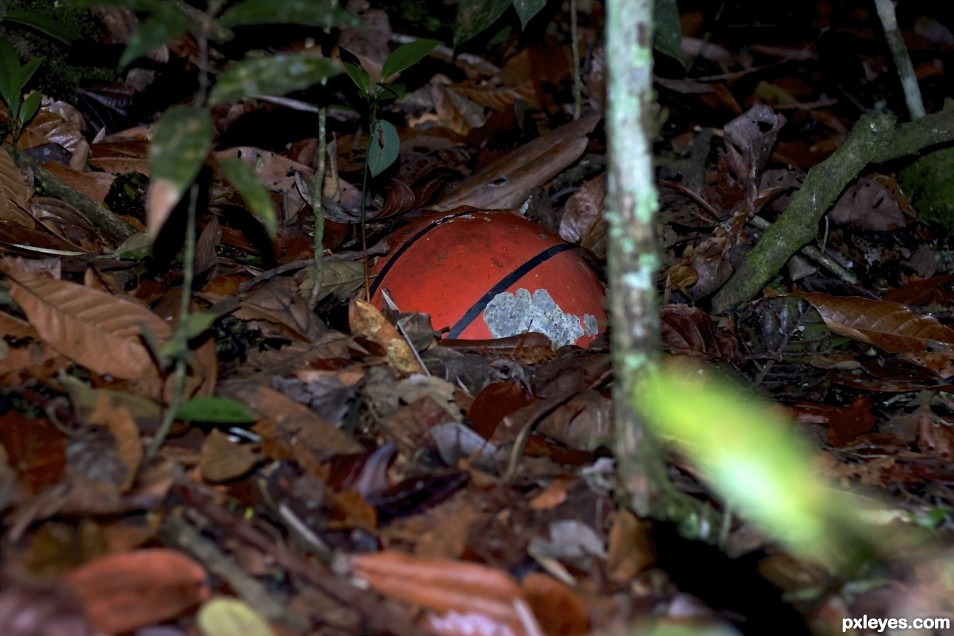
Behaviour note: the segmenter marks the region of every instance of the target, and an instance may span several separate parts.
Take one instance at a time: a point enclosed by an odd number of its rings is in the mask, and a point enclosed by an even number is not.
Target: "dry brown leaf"
[[[534,188],[543,185],[578,159],[586,148],[588,142],[587,135],[592,132],[601,117],[591,116],[570,123],[547,133],[486,166],[476,174],[462,182],[456,190],[440,199],[431,209],[444,211],[463,206],[470,206],[483,210],[509,209],[519,207],[526,199]]]
[[[564,214],[561,219],[559,233],[562,238],[570,243],[579,244],[582,239],[597,222],[602,219],[603,202],[606,194],[606,177],[604,173],[584,183],[581,188],[568,199],[564,209]]]
[[[82,148],[81,152],[88,152],[84,149],[88,144],[79,126],[77,121],[68,121],[60,113],[54,112],[47,107],[42,107],[24,131],[17,143],[18,148],[25,149],[52,143],[66,149],[70,154]]]
[[[359,443],[332,423],[317,415],[303,405],[270,388],[248,381],[224,383],[218,392],[243,402],[260,416],[267,419],[256,424],[254,430],[263,437],[263,451],[271,458],[301,457],[300,464],[305,468],[313,464],[312,459],[317,458],[318,462],[323,461],[334,455],[360,452],[364,449]]]
[[[91,622],[97,632],[109,634],[128,632],[177,616],[208,598],[210,593],[204,568],[180,552],[166,549],[150,549],[110,555],[91,561],[65,576],[65,583],[82,599]]]
[[[43,340],[74,361],[100,375],[111,375],[120,379],[134,380],[155,371],[152,359],[139,338],[144,325],[161,341],[170,335],[169,325],[147,309],[133,300],[86,288],[71,282],[56,280],[41,275],[19,271],[13,260],[5,259],[0,262],[0,268],[12,281],[11,295],[24,312]]]
[[[204,479],[214,483],[222,482],[237,478],[245,474],[263,458],[253,445],[234,443],[227,434],[214,428],[206,438],[201,449],[199,466]]]
[[[13,222],[23,225],[28,223],[18,211],[29,209],[29,202],[32,195],[32,188],[28,187],[22,175],[9,153],[4,150],[0,154],[0,221]]]
[[[349,306],[349,324],[353,334],[367,339],[383,348],[389,364],[398,372],[402,374],[421,373],[422,367],[411,347],[394,326],[384,316],[378,309],[368,302],[355,298]]]
[[[611,443],[612,429],[611,401],[595,390],[584,390],[577,393],[565,403],[561,405],[539,423],[537,429],[541,433],[560,442],[570,448],[590,451],[602,446],[607,446]]]
[[[272,281],[267,285],[259,288],[242,301],[240,307],[234,313],[235,317],[245,320],[262,320],[277,328],[282,335],[293,339],[311,342],[317,341],[328,330],[303,298],[298,295],[296,282],[290,278],[281,278]]]
[[[590,629],[588,616],[589,608],[581,596],[569,586],[546,574],[532,571],[522,579],[521,585],[527,596],[529,603],[545,634],[564,636],[576,636],[589,633]]]
[[[52,368],[51,375],[55,374],[56,368],[68,366],[69,362],[51,347],[45,343],[40,342],[12,348],[0,357],[0,384],[4,383],[3,375],[9,373],[17,373],[31,371],[40,378],[44,375],[31,368],[45,365]],[[59,365],[47,365],[48,361],[53,360],[60,356]]]
[[[538,510],[552,510],[566,501],[568,489],[578,481],[575,477],[568,475],[556,475],[552,480],[545,490],[530,500],[529,505],[531,509]]]
[[[70,204],[51,197],[36,197],[33,201],[31,212],[34,218],[51,233],[62,239],[66,242],[91,252],[96,237],[96,230],[86,217]]]
[[[97,391],[94,396],[95,404],[87,422],[105,427],[112,435],[116,444],[116,452],[126,471],[124,480],[120,485],[121,492],[128,492],[136,479],[144,454],[137,424],[127,408],[115,405],[108,393]]]
[[[807,300],[819,311],[829,329],[834,333],[876,346],[886,351],[897,353],[909,353],[936,350],[940,347],[947,353],[954,353],[954,330],[943,325],[931,316],[920,316],[898,303],[852,296],[840,297],[817,293],[794,293],[790,295]]]
[[[6,337],[15,339],[30,338],[36,338],[38,335],[34,327],[27,322],[3,312],[0,312],[0,332]]]
[[[854,229],[874,231],[889,231],[904,227],[907,221],[904,208],[910,208],[894,179],[883,175],[877,175],[873,177],[862,176],[841,194],[828,214],[832,222],[837,225],[847,225]]]
[[[606,571],[610,581],[621,583],[632,580],[637,576],[651,567],[656,560],[654,549],[649,535],[651,524],[640,519],[627,510],[620,510],[614,517],[609,535]]]
[[[42,166],[58,181],[75,189],[96,203],[103,203],[115,178],[113,175],[102,172],[79,172],[57,162],[47,162]]]

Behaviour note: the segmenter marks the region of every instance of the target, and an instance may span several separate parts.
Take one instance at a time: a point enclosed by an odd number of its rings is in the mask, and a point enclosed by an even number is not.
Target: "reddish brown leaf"
[[[522,579],[521,586],[527,595],[528,602],[547,636],[575,636],[588,633],[590,626],[588,616],[589,608],[583,599],[570,587],[546,574],[531,572]]]
[[[487,385],[475,398],[468,413],[471,428],[486,439],[490,439],[497,425],[504,417],[530,403],[530,397],[522,386],[515,382],[497,382]]]
[[[827,426],[829,443],[836,447],[843,447],[855,440],[858,436],[871,430],[877,422],[877,418],[871,411],[871,398],[867,394],[856,399],[849,406],[838,406],[823,404],[800,405],[796,407],[800,415],[806,413],[822,420]]]
[[[951,304],[954,299],[951,289],[951,284],[954,279],[954,275],[946,274],[925,279],[911,280],[906,285],[889,291],[883,296],[883,300],[910,305],[922,305],[933,303]]]
[[[82,599],[93,626],[97,631],[110,634],[130,631],[178,616],[188,609],[196,606],[211,595],[204,569],[194,561],[179,552],[165,549],[151,549],[106,556],[92,561],[69,573],[65,578],[66,584]]]
[[[67,436],[47,419],[29,420],[15,411],[3,415],[3,426],[0,426],[0,446],[6,449],[10,465],[14,469],[20,483],[31,493],[37,494],[60,481],[64,473],[66,462],[66,444]]]

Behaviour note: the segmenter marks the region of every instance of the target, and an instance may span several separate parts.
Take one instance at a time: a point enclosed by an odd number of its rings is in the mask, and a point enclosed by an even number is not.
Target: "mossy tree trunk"
[[[611,346],[613,351],[615,448],[626,504],[640,516],[675,521],[696,536],[708,534],[699,527],[699,507],[671,486],[657,438],[646,428],[631,396],[657,364],[659,344],[657,276],[660,264],[655,230],[658,201],[653,172],[651,140],[655,137],[657,113],[652,85],[653,55],[652,0],[607,0],[606,42],[608,65],[608,101],[606,121],[608,146],[608,190],[605,215],[609,228],[608,268],[610,283]]]

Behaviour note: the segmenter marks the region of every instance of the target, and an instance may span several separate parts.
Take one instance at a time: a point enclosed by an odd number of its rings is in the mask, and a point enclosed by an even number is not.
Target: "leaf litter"
[[[401,127],[400,166],[373,184],[366,247],[357,231],[367,134],[346,108],[337,114],[331,170],[320,186],[329,204],[324,243],[328,256],[318,312],[306,302],[315,146],[313,130],[282,124],[288,112],[266,101],[246,100],[214,111],[219,157],[240,159],[257,172],[279,210],[274,240],[254,221],[246,202],[213,170],[202,226],[194,305],[218,320],[195,336],[183,390],[190,401],[157,456],[147,463],[142,454],[175,390],[161,356],[183,292],[178,247],[159,240],[148,260],[115,249],[119,239],[148,226],[141,212],[119,211],[124,229],[102,227],[68,196],[49,192],[48,179],[67,184],[101,207],[121,174],[149,172],[147,135],[127,118],[130,100],[150,98],[153,113],[174,105],[128,79],[84,94],[127,96],[122,103],[46,103],[17,143],[29,161],[0,153],[0,422],[0,507],[3,535],[0,626],[22,625],[25,633],[127,633],[162,625],[172,633],[228,633],[222,625],[255,625],[255,634],[583,634],[652,619],[683,625],[701,622],[738,633],[798,633],[840,625],[841,616],[951,615],[945,578],[951,530],[951,266],[949,238],[907,199],[890,162],[871,167],[839,196],[820,229],[817,248],[794,255],[761,298],[738,311],[714,313],[711,302],[764,231],[752,219],[776,220],[809,171],[841,144],[859,116],[850,104],[887,102],[901,110],[879,43],[856,27],[873,28],[869,8],[850,14],[822,2],[820,15],[798,14],[816,35],[766,46],[763,34],[710,31],[724,24],[703,7],[683,8],[684,51],[693,56],[686,72],[659,61],[657,90],[667,111],[658,150],[663,199],[659,232],[666,262],[660,281],[662,345],[668,356],[702,358],[774,399],[817,450],[818,468],[845,485],[861,486],[894,502],[878,525],[908,519],[930,529],[935,543],[903,547],[890,580],[859,576],[865,587],[849,593],[824,566],[792,558],[754,526],[729,516],[724,543],[709,551],[682,543],[672,527],[637,518],[613,499],[611,364],[605,335],[587,349],[553,346],[538,334],[479,341],[445,340],[424,315],[382,311],[362,299],[363,257],[412,209],[516,207],[587,251],[600,270],[605,260],[603,94],[599,13],[591,8],[583,20],[585,119],[570,121],[568,15],[552,17],[564,40],[545,50],[511,37],[504,46],[441,58],[441,49],[388,112]],[[346,29],[338,45],[380,72],[394,34],[384,11],[364,11],[365,29]],[[930,39],[944,24],[922,15],[908,33],[931,113],[944,95],[929,68],[946,55]],[[673,452],[673,482],[698,497],[713,497],[691,464]],[[187,73],[196,51],[187,39],[174,48],[167,75]],[[833,65],[831,50],[847,42],[865,75]],[[49,143],[66,150],[61,162],[43,157]],[[161,210],[173,220],[178,186]],[[742,14],[733,23],[754,26],[758,16]],[[332,82],[329,91],[346,103],[344,88]]]

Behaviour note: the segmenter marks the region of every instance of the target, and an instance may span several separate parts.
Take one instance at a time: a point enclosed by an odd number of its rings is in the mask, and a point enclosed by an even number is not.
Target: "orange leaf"
[[[91,561],[65,576],[65,583],[82,599],[95,631],[109,634],[129,631],[180,615],[184,611],[199,604],[210,595],[205,572],[200,565],[177,551],[165,549],[149,549],[110,555]]]
[[[515,602],[526,602],[524,592],[510,576],[503,572],[480,564],[417,556],[393,551],[353,555],[349,558],[353,575],[365,581],[379,593],[439,611],[480,614],[502,622],[520,624],[520,619],[514,607]]]

